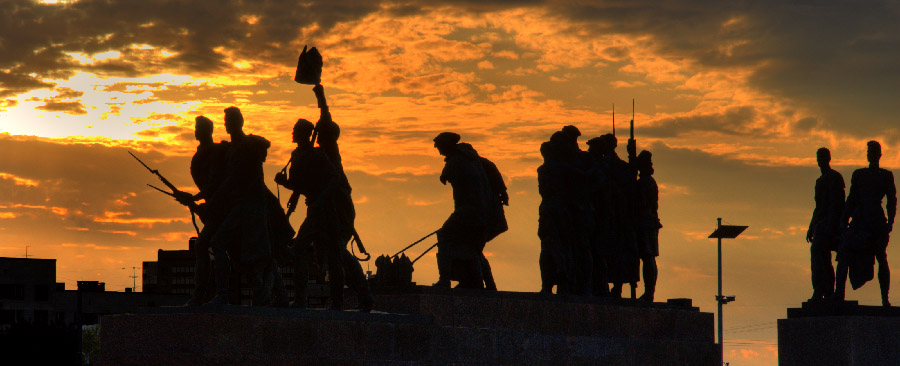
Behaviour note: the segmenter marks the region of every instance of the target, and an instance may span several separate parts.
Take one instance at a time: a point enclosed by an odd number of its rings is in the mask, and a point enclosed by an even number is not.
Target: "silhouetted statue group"
[[[541,292],[550,293],[555,285],[559,294],[621,297],[624,283],[630,284],[634,298],[636,284],[640,279],[642,262],[645,291],[640,299],[653,302],[657,275],[658,233],[661,226],[658,216],[658,187],[653,177],[652,155],[648,150],[636,155],[636,141],[629,138],[627,163],[616,154],[617,140],[614,134],[608,134],[588,140],[588,151],[581,151],[577,140],[581,133],[575,126],[565,126],[539,148],[545,162],[537,169],[539,190],[542,200],[539,210],[538,235],[541,241],[540,263],[542,283]]]
[[[321,116],[316,124],[300,118],[293,127],[292,138],[296,146],[286,167],[274,177],[276,183],[292,191],[285,213],[278,198],[265,186],[263,168],[270,142],[264,138],[243,132],[244,119],[238,107],[224,109],[224,125],[232,141],[213,142],[213,122],[205,116],[196,117],[195,136],[199,143],[189,171],[200,192],[194,195],[182,192],[149,167],[174,192],[168,193],[199,215],[204,224],[196,241],[196,291],[188,305],[229,303],[229,295],[242,273],[251,285],[254,305],[307,307],[307,285],[311,271],[329,278],[331,309],[342,309],[344,285],[356,291],[361,311],[371,311],[374,300],[357,258],[346,247],[352,240],[365,252],[354,225],[355,213],[350,184],[343,168],[338,143],[340,129],[331,116],[321,81],[322,57],[315,48],[301,53],[295,81],[313,86]],[[657,278],[658,234],[661,226],[658,214],[658,190],[650,151],[638,152],[633,133],[627,144],[628,161],[616,155],[617,139],[613,133],[587,140],[588,151],[581,150],[577,139],[582,135],[576,126],[564,126],[539,147],[544,163],[536,170],[541,201],[539,209],[541,292],[570,295],[622,297],[623,284],[629,284],[633,298],[642,275],[645,290],[640,299],[653,302]],[[846,203],[842,176],[830,167],[830,150],[821,147],[816,154],[822,174],[815,186],[816,206],[806,238],[811,244],[813,299],[844,299],[847,276],[855,290],[874,277],[874,260],[879,263],[878,276],[884,306],[888,306],[889,276],[886,249],[896,212],[897,198],[892,172],[879,167],[882,147],[875,140],[868,143],[869,167],[854,171]],[[508,229],[503,206],[509,206],[508,191],[499,169],[454,132],[441,132],[432,141],[445,162],[439,182],[451,185],[455,209],[436,233],[439,279],[433,286],[448,287],[456,280],[460,288],[497,290],[484,250],[487,243]],[[295,300],[290,303],[279,270],[278,258],[291,257],[295,265]],[[296,235],[287,218],[297,209],[300,195],[304,195],[307,214]],[[404,256],[398,259],[407,264],[396,274],[380,273],[382,283],[412,276],[412,263]],[[831,264],[831,251],[837,251],[837,272]],[[385,268],[391,259],[384,256],[377,265]],[[213,272],[214,288],[206,281]],[[887,215],[880,204],[887,198]]]
[[[853,289],[858,289],[874,277],[874,262],[878,263],[878,276],[883,306],[890,306],[889,298],[890,274],[886,251],[895,218],[897,205],[896,188],[892,172],[879,166],[879,162],[882,155],[881,146],[877,141],[868,141],[867,146],[868,167],[855,170],[852,176],[850,191],[845,203],[844,197],[845,185],[842,176],[830,167],[831,153],[827,148],[820,148],[817,152],[817,160],[822,175],[815,181],[815,207],[806,238],[810,242],[812,283],[814,291],[810,300],[832,299],[844,301],[846,281],[849,277]],[[837,270],[832,266],[831,251],[837,251]],[[886,198],[886,208],[881,207]]]
[[[197,287],[189,305],[198,305],[211,297],[210,304],[228,304],[230,290],[240,278],[234,271],[241,273],[248,279],[253,295],[253,305],[293,306],[303,308],[307,306],[307,287],[311,264],[327,275],[330,288],[330,309],[341,309],[343,305],[343,288],[345,284],[358,293],[360,310],[371,311],[374,300],[358,260],[346,248],[351,239],[360,240],[354,226],[355,214],[350,185],[343,169],[337,140],[340,134],[339,126],[332,120],[322,86],[318,83],[314,88],[321,114],[316,126],[304,119],[298,120],[293,129],[293,140],[297,145],[285,170],[276,174],[275,182],[293,191],[287,205],[287,213],[282,209],[279,200],[265,185],[263,168],[270,142],[262,137],[243,133],[243,117],[238,107],[225,108],[224,125],[232,141],[213,143],[213,122],[204,116],[196,117],[195,135],[199,144],[191,162],[191,174],[200,192],[194,196],[177,190],[173,193],[177,200],[199,214],[204,225],[195,244],[196,257],[195,278]],[[277,257],[286,251],[295,264],[295,300],[290,303],[278,268]],[[289,215],[296,209],[301,194],[306,197],[307,214],[296,235],[288,220]],[[210,249],[215,260],[214,272],[214,290],[207,287],[211,266]]]

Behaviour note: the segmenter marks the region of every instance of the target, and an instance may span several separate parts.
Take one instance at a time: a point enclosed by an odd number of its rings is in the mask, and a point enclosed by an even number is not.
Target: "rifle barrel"
[[[150,184],[148,184],[146,185],[162,193],[170,196],[175,197],[175,195],[162,189],[157,187]]]
[[[149,171],[152,173],[156,173],[156,171],[155,171],[148,166],[140,159],[131,152],[129,151],[127,152],[143,166]]]

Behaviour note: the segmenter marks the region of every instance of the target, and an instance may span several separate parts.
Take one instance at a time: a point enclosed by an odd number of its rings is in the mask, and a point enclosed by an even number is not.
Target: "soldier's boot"
[[[644,281],[645,291],[640,297],[639,299],[644,301],[653,302],[654,298],[656,282],[657,282],[658,270],[654,256],[643,260],[642,272]]]
[[[368,313],[372,311],[374,299],[367,279],[358,260],[347,250],[342,250],[342,261],[344,269],[345,281],[346,285],[357,293],[359,311]]]
[[[276,307],[289,307],[289,295],[284,285],[284,281],[279,269],[278,264],[273,262],[272,271],[273,282],[272,289],[272,294],[273,296],[271,306]]]
[[[308,280],[308,276],[302,276],[295,274],[295,292],[294,301],[288,305],[292,308],[299,308],[304,309],[308,307],[308,296],[307,292]]]
[[[330,292],[331,305],[329,306],[329,310],[343,310],[343,296],[345,280],[345,274],[340,251],[332,249],[332,252],[329,253],[327,258],[328,266],[328,273]]]
[[[446,288],[450,288],[451,282],[450,277],[450,273],[451,267],[450,258],[445,254],[438,252],[436,255],[439,274],[439,280],[431,286]]]
[[[333,281],[330,285],[330,297],[331,303],[328,309],[331,310],[335,310],[339,311],[343,310],[343,285],[338,286]]]
[[[481,264],[482,276],[484,281],[485,289],[491,291],[497,291],[497,287],[494,279],[490,265],[485,256],[482,253]]]
[[[610,291],[610,296],[614,298],[622,298],[622,291],[623,283],[617,282],[613,284],[613,286]]]
[[[881,292],[882,304],[886,307],[890,307],[891,305],[889,301],[890,273],[887,260],[886,255],[880,255],[875,257],[877,258],[879,266],[878,271],[878,278]]]
[[[844,301],[845,297],[845,288],[847,280],[848,274],[848,265],[839,260],[836,271],[835,286],[834,292],[830,299],[837,301]]]
[[[363,283],[357,290],[358,297],[359,307],[360,312],[364,312],[368,313],[372,311],[374,304],[374,297],[369,286],[368,286],[367,282],[363,282]]]
[[[213,248],[215,259],[216,257],[214,272],[216,291],[216,296],[205,304],[210,305],[226,305],[230,304],[229,297],[229,289],[231,273],[231,263],[225,250],[214,246]]]

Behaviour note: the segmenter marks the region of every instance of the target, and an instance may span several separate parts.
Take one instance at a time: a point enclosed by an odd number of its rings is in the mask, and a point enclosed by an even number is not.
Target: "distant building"
[[[65,290],[65,283],[56,283],[56,259],[10,258],[0,257],[0,327],[16,324],[75,324],[79,308],[79,297],[83,324],[97,324],[101,315],[135,312],[138,307],[175,306],[184,304],[189,299],[187,295],[105,291],[105,284],[97,281],[77,281],[77,290]]]
[[[64,318],[64,314],[55,308],[53,301],[58,289],[64,290],[64,284],[56,284],[56,259],[4,258],[0,257],[0,324],[34,323],[49,324],[51,319],[58,320]]]
[[[182,294],[193,295],[195,284],[194,274],[196,261],[193,249],[196,238],[190,238],[187,250],[158,250],[156,262],[143,261],[142,286],[144,292],[163,294]],[[313,307],[324,306],[327,298],[327,290],[322,279],[316,280],[312,273],[308,289],[309,305]],[[285,287],[292,300],[294,296],[294,273],[295,267],[291,264],[280,263],[279,271],[282,275]],[[251,305],[252,293],[246,278],[240,277],[240,289],[232,289],[236,294],[239,290],[241,305]],[[215,288],[213,270],[207,280],[211,289]],[[210,268],[214,268],[214,262]]]

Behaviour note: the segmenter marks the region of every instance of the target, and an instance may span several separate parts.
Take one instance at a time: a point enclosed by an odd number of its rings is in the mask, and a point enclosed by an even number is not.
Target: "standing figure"
[[[852,175],[850,192],[840,222],[841,228],[846,228],[837,257],[838,263],[834,298],[843,300],[845,295],[845,286],[848,275],[854,289],[861,287],[864,283],[873,278],[872,256],[876,259],[878,264],[878,276],[883,306],[891,306],[888,298],[890,275],[886,253],[889,237],[895,218],[897,205],[896,188],[892,172],[879,167],[882,146],[876,141],[868,141],[867,146],[867,158],[870,165],[866,168],[857,169]],[[887,216],[882,206],[882,199],[886,199]]]
[[[473,151],[458,147],[460,135],[450,132],[443,132],[434,138],[434,146],[445,159],[445,165],[440,177],[441,184],[450,183],[453,189],[454,211],[437,232],[438,242],[437,258],[439,274],[439,279],[435,286],[449,288],[451,280],[458,280],[460,288],[484,288],[482,265],[483,249],[491,230],[490,220],[493,206],[497,199],[492,191],[481,162]]]
[[[550,140],[561,154],[564,164],[568,165],[572,174],[566,182],[566,199],[573,225],[572,240],[568,243],[574,263],[574,282],[571,288],[573,295],[589,296],[593,294],[594,261],[592,254],[592,246],[596,232],[593,203],[591,199],[591,192],[594,179],[590,178],[598,171],[596,162],[589,153],[581,150],[576,139],[581,135],[576,126],[568,125],[552,135]]]
[[[609,296],[609,270],[607,262],[612,261],[614,257],[616,241],[616,231],[613,227],[615,216],[613,201],[613,196],[617,188],[612,180],[606,178],[610,176],[609,159],[605,156],[608,152],[606,139],[602,137],[596,137],[586,141],[589,147],[588,152],[593,158],[599,172],[592,180],[591,200],[594,207],[594,222],[595,232],[591,250],[593,258],[593,295],[598,296]]]
[[[636,233],[644,283],[645,291],[639,299],[653,303],[658,273],[656,258],[659,254],[659,245],[658,240],[659,230],[661,226],[658,214],[658,201],[659,191],[658,186],[653,176],[654,171],[652,161],[652,154],[644,149],[636,158],[636,163],[639,174],[639,178],[637,182],[639,194],[639,199],[637,209],[638,220]]]
[[[355,212],[350,194],[350,186],[341,166],[337,140],[339,133],[339,127],[332,121],[325,102],[323,88],[318,84],[314,89],[318,98],[321,111],[318,134],[320,147],[314,147],[311,137],[314,130],[313,124],[305,119],[298,120],[293,129],[293,142],[297,143],[297,147],[292,153],[289,174],[277,173],[275,182],[294,191],[288,202],[288,211],[294,211],[301,193],[306,197],[307,214],[293,242],[293,249],[295,260],[295,300],[291,306],[305,308],[307,304],[307,287],[309,275],[309,254],[313,254],[320,266],[327,266],[331,302],[330,309],[341,310],[343,305],[343,288],[345,283],[358,294],[361,311],[370,312],[374,301],[361,267],[358,262],[345,247],[355,232],[354,226]],[[334,163],[332,156],[339,162]]]
[[[813,294],[809,300],[825,299],[830,298],[834,295],[835,275],[831,253],[837,250],[841,232],[840,227],[840,220],[844,209],[845,199],[845,183],[842,175],[830,167],[831,155],[827,148],[822,147],[817,150],[817,162],[822,175],[816,180],[814,200],[816,204],[806,236],[806,241],[811,244],[810,250],[811,277],[813,289]]]
[[[508,191],[502,176],[495,164],[490,160],[479,155],[475,149],[468,143],[458,143],[459,148],[470,150],[478,157],[490,185],[491,191],[496,199],[490,207],[490,220],[486,240],[487,243],[508,230],[508,225],[503,207],[509,205],[509,198]],[[487,259],[482,253],[481,263],[482,267],[482,274],[485,287],[487,290],[496,291],[497,289],[490,265]]]
[[[222,182],[211,196],[210,207],[211,212],[221,212],[223,216],[222,222],[211,239],[211,245],[215,259],[216,297],[209,301],[214,304],[227,304],[228,286],[231,269],[228,258],[239,252],[240,263],[249,269],[249,278],[254,296],[254,303],[261,304],[268,301],[269,292],[264,289],[264,280],[266,268],[272,264],[272,247],[267,218],[267,202],[266,195],[268,191],[263,179],[263,168],[270,142],[262,137],[244,133],[243,128],[244,121],[240,110],[234,106],[225,109],[225,126],[232,139],[225,156],[225,172]]]
[[[313,88],[320,111],[320,117],[316,125],[318,129],[316,142],[328,157],[338,173],[340,180],[340,188],[345,194],[339,195],[336,204],[338,217],[346,224],[340,226],[341,230],[338,234],[338,240],[342,246],[342,263],[344,268],[347,284],[356,291],[362,311],[368,311],[373,307],[374,299],[359,261],[346,249],[346,244],[352,240],[356,240],[362,252],[362,245],[355,227],[355,209],[351,194],[352,189],[344,170],[338,144],[338,140],[340,136],[340,127],[333,119],[324,92],[324,88],[320,83]]]
[[[195,120],[195,138],[199,143],[196,151],[191,160],[190,170],[192,178],[199,190],[198,194],[188,197],[179,197],[179,202],[191,206],[197,201],[203,199],[209,202],[212,194],[221,182],[224,171],[224,157],[228,147],[228,142],[214,143],[213,138],[214,123],[205,116],[197,116]],[[223,217],[214,213],[201,209],[196,210],[201,212],[200,218],[204,225],[198,236],[193,248],[196,257],[195,268],[195,288],[193,296],[186,305],[197,306],[209,300],[214,294],[210,286],[210,268],[211,264],[209,251],[212,235],[217,231]],[[203,204],[204,208],[209,205]]]
[[[606,134],[600,137],[605,138],[605,146],[606,150],[604,157],[609,168],[611,184],[613,190],[611,203],[613,212],[611,227],[613,231],[612,255],[607,259],[609,282],[613,284],[611,291],[612,297],[621,297],[623,284],[631,284],[633,294],[640,275],[640,258],[635,233],[635,223],[636,219],[634,206],[637,201],[637,190],[636,183],[637,173],[633,166],[622,160],[616,153],[617,139],[613,134]]]
[[[539,208],[538,235],[541,242],[541,249],[539,260],[542,284],[540,293],[552,294],[552,288],[557,285],[557,294],[567,295],[572,293],[571,286],[575,281],[573,268],[574,262],[569,246],[573,236],[574,228],[568,206],[566,188],[568,179],[572,176],[567,167],[562,163],[557,150],[551,142],[544,142],[539,150],[545,161],[537,170],[539,192],[542,199]]]

